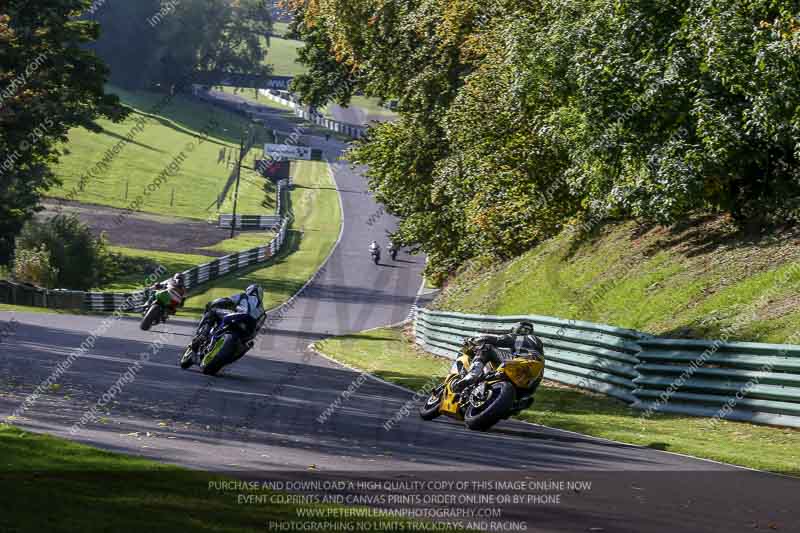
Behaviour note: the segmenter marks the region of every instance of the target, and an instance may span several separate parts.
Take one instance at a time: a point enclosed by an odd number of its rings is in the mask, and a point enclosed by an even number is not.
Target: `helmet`
[[[248,286],[245,292],[246,296],[254,296],[257,298],[259,306],[263,301],[263,296],[264,292],[262,286],[255,284],[251,284],[253,285]]]
[[[511,329],[511,333],[515,335],[530,335],[534,333],[534,327],[533,323],[527,321],[523,321],[515,324]]]
[[[182,274],[178,273],[173,276],[172,281],[175,286],[182,288],[184,287],[184,280]]]

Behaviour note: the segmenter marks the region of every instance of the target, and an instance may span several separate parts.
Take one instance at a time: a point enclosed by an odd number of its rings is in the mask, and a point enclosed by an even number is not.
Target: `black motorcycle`
[[[223,367],[231,364],[245,355],[254,346],[254,339],[265,317],[257,320],[248,314],[232,312],[224,317],[215,327],[207,306],[206,314],[198,327],[195,337],[185,350],[179,362],[181,369],[188,369],[194,364],[198,364],[204,374],[215,376]]]
[[[372,249],[371,252],[372,259],[375,265],[378,265],[381,257],[380,249]]]

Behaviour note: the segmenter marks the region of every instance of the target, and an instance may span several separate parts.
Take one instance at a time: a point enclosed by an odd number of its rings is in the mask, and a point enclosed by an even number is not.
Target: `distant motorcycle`
[[[204,374],[215,376],[223,367],[231,364],[245,355],[253,346],[255,337],[263,320],[258,321],[246,313],[231,313],[223,318],[217,326],[213,326],[211,318],[207,314],[200,323],[193,340],[186,348],[179,362],[181,369],[188,369],[194,364],[198,364]]]
[[[372,249],[371,252],[372,259],[374,263],[374,264],[378,265],[380,260],[381,254],[380,249]]]
[[[391,258],[394,261],[398,260],[397,259],[398,249],[397,247],[393,247],[389,249]]]

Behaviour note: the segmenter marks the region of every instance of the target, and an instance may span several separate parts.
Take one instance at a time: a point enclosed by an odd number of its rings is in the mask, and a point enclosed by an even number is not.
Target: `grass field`
[[[727,421],[711,426],[707,419],[655,413],[649,418],[640,417],[641,411],[631,409],[622,403],[603,396],[552,384],[539,389],[533,407],[521,413],[519,418],[535,423],[628,443],[766,470],[800,476],[800,430],[770,427]],[[422,353],[397,329],[379,329],[325,340],[315,344],[320,351],[340,361],[416,391],[426,387],[432,376],[445,376],[452,361]]]
[[[708,217],[695,219],[675,227],[643,227],[631,222],[607,226],[588,239],[577,241],[562,235],[507,263],[488,267],[477,262],[451,281],[434,303],[435,308],[498,315],[537,314],[605,323],[671,337],[718,338],[728,326],[731,340],[783,342],[800,329],[800,237],[797,232],[775,231],[752,235],[739,232],[724,218]]]
[[[307,69],[296,61],[297,55],[297,50],[303,47],[303,43],[300,41],[275,37],[270,37],[270,44],[266,59],[266,63],[272,66],[274,75],[279,76],[295,76],[305,73]]]
[[[268,530],[269,521],[300,525],[297,505],[270,503],[269,496],[275,493],[264,490],[224,490],[221,482],[231,479],[216,475],[183,469],[140,458],[108,452],[54,437],[28,432],[6,425],[0,425],[0,447],[3,451],[3,460],[0,466],[0,486],[3,492],[3,511],[0,515],[0,532],[38,532],[159,532],[208,531],[238,533]],[[333,516],[325,519],[341,530],[383,531],[383,527],[395,531],[412,530],[401,527],[409,522],[391,518],[365,519],[356,517],[340,518]],[[243,504],[237,500],[239,495],[263,495],[267,501],[256,504]],[[320,505],[303,505],[308,509],[324,507]]]
[[[283,37],[288,33],[289,29],[289,23],[283,22],[273,22],[273,33],[278,36]]]
[[[136,117],[145,117],[147,122],[142,131],[118,153],[107,170],[87,183],[74,199],[79,201],[127,209],[137,197],[142,196],[141,211],[193,218],[205,219],[216,211],[216,205],[209,210],[232,170],[226,163],[229,155],[235,160],[241,133],[249,124],[243,117],[177,95],[158,117],[146,114],[164,95],[150,93],[133,93],[118,89],[113,89],[135,112],[124,123],[116,124],[105,120],[99,121],[104,131],[98,134],[81,129],[71,130],[63,158],[54,170],[64,184],[48,192],[51,197],[66,197],[78,183],[82,175],[104,156],[107,150],[126,137],[134,126]],[[154,192],[145,194],[148,185],[182,153],[185,158],[174,175]],[[264,196],[243,195],[245,209],[257,209]],[[253,160],[249,155],[244,161]]]
[[[130,266],[124,274],[110,283],[97,289],[110,292],[126,292],[144,289],[144,282],[150,273],[156,270],[159,265],[163,266],[169,274],[183,271],[198,265],[212,261],[213,257],[201,255],[177,253],[149,250],[144,250],[114,246],[109,246],[110,251],[121,255],[129,260]]]

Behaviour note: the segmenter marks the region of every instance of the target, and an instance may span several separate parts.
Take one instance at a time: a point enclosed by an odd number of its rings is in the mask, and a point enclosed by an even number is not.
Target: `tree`
[[[423,250],[429,255],[428,274],[445,275],[470,257],[511,258],[569,226],[591,226],[607,218],[629,217],[669,224],[699,211],[731,213],[742,225],[798,221],[800,204],[800,6],[796,0],[590,0],[582,3],[556,0],[299,0],[291,2],[298,17],[297,31],[307,42],[301,58],[312,74],[294,84],[307,103],[320,104],[357,91],[383,98],[399,96],[401,120],[374,128],[350,153],[351,161],[367,166],[370,185],[389,212],[401,217],[397,240]]]
[[[270,11],[264,3],[258,0],[184,0],[180,2],[152,0],[132,2],[110,2],[97,16],[103,30],[94,50],[111,66],[112,81],[130,89],[152,89],[170,91],[189,70],[232,72],[267,76],[271,72],[265,61],[268,40],[272,30]]]
[[[45,250],[48,254],[46,264],[56,273],[49,286],[78,290],[87,290],[101,285],[106,279],[106,271],[116,259],[107,252],[104,238],[94,238],[90,228],[73,215],[57,215],[43,221],[33,220],[26,224],[17,240],[15,259],[15,273],[22,257],[35,251]]]
[[[57,282],[58,269],[52,266],[50,253],[44,244],[40,244],[37,248],[29,249],[25,248],[17,249],[15,253],[13,275],[14,279],[18,281],[46,288],[54,288]]]
[[[0,11],[0,119],[0,263],[6,264],[11,256],[15,238],[26,221],[33,216],[42,194],[57,181],[49,168],[58,157],[58,144],[66,140],[69,129],[80,126],[96,131],[101,131],[95,121],[99,116],[121,121],[125,113],[117,98],[104,92],[108,71],[99,59],[84,47],[98,37],[98,27],[96,23],[78,18],[91,3],[87,0],[9,0]]]
[[[100,25],[100,37],[89,47],[96,52],[110,68],[110,78],[113,83],[131,89],[144,89],[150,82],[147,74],[157,63],[158,53],[160,45],[155,36],[155,29],[150,23],[155,14],[160,12],[161,4],[160,0],[139,0],[131,2],[106,2],[94,17]]]

